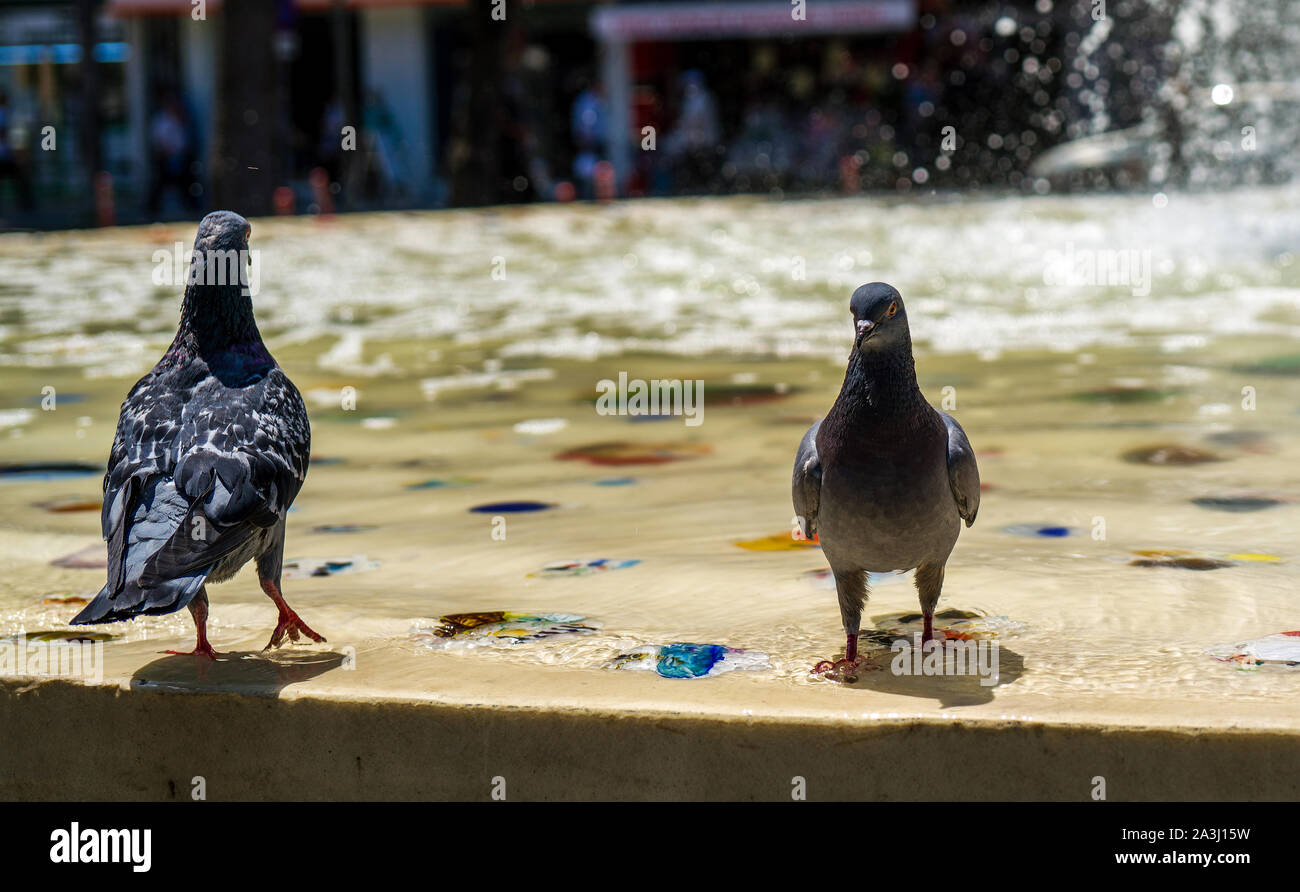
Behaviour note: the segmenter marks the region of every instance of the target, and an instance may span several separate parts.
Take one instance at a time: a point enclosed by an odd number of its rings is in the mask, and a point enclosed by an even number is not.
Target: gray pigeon
[[[278,646],[286,633],[296,642],[300,633],[317,642],[325,641],[286,604],[280,591],[286,513],[303,483],[309,462],[310,426],[301,395],[267,351],[255,321],[247,279],[249,223],[235,212],[219,211],[205,216],[198,228],[177,334],[166,354],[130,391],[122,408],[104,482],[102,533],[108,544],[107,585],[71,622],[79,624],[112,622],[144,614],[167,614],[188,606],[198,629],[195,654],[216,658],[206,635],[208,603],[205,585],[230,579],[246,562],[254,559],[261,587],[279,609],[279,621],[267,647]]]
[[[855,341],[840,394],[827,416],[810,427],[799,445],[793,471],[793,503],[804,536],[817,536],[834,575],[847,642],[845,661],[818,664],[818,670],[856,664],[861,613],[867,594],[866,573],[916,569],[915,582],[924,618],[923,641],[933,638],[932,617],[941,593],[945,565],[959,534],[961,521],[973,525],[980,502],[980,481],[973,449],[960,425],[948,415],[931,407],[918,389],[906,312],[899,292],[885,283],[870,283],[857,288],[849,301],[855,327]]]

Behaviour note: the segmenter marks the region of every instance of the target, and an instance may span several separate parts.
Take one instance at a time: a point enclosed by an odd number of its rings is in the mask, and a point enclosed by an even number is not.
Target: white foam
[[[1277,187],[1178,196],[1161,210],[1144,195],[886,199],[775,201],[751,198],[647,200],[602,207],[537,205],[504,214],[490,210],[348,216],[327,227],[305,219],[265,221],[259,242],[265,266],[262,292],[255,300],[260,324],[272,345],[333,336],[321,366],[353,374],[380,375],[394,370],[387,356],[363,362],[365,344],[405,338],[446,339],[465,345],[491,344],[496,356],[590,359],[636,352],[682,355],[807,356],[841,363],[849,335],[848,296],[862,281],[885,280],[901,288],[918,350],[995,355],[1020,348],[1076,351],[1092,345],[1146,343],[1175,353],[1227,334],[1300,335],[1293,311],[1300,302],[1300,272],[1286,260],[1300,240],[1300,188]],[[179,296],[156,288],[150,279],[153,242],[127,229],[51,236],[5,235],[0,246],[20,324],[10,326],[0,365],[87,365],[118,374],[147,367],[174,331]],[[1150,293],[1139,297],[1129,287],[1047,284],[1049,264],[1068,251],[1149,256]],[[426,393],[485,383],[471,375],[425,381]],[[504,258],[505,279],[491,275],[497,258]]]

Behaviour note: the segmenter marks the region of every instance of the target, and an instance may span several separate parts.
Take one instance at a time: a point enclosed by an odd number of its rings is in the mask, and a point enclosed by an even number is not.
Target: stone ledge
[[[830,718],[747,717],[628,710],[623,712],[392,700],[155,691],[54,680],[37,682],[9,679],[0,684],[0,725],[6,729],[0,756],[0,798],[8,800],[188,800],[193,776],[204,776],[209,800],[489,800],[494,777],[503,777],[510,800],[789,800],[793,777],[806,778],[808,800],[1088,800],[1093,775],[1105,776],[1110,800],[1296,800],[1300,795],[1300,734],[1276,730],[1142,728],[1067,723],[907,719],[860,723]]]

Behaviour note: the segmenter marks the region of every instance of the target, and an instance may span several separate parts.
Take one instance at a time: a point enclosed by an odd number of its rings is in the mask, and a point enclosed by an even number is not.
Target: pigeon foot
[[[857,630],[847,633],[846,638],[845,658],[837,661],[821,661],[813,668],[813,673],[817,675],[826,675],[839,678],[845,681],[852,682],[857,680],[857,671],[860,666],[857,650]]]
[[[834,661],[828,660],[821,661],[814,666],[812,673],[829,679],[842,681],[848,683],[856,682],[862,671],[873,671],[879,668],[863,658],[855,657],[851,659],[847,658]]]
[[[298,643],[300,633],[317,643],[324,643],[326,639],[306,625],[297,614],[286,606],[281,611],[278,623],[264,651],[280,646],[286,634],[292,642]]]
[[[306,625],[285,601],[280,593],[278,581],[263,578],[260,582],[265,593],[273,600],[279,611],[279,620],[270,640],[264,650],[280,646],[286,633],[292,642],[298,642],[300,633],[317,643],[324,643],[326,639]]]
[[[876,671],[882,668],[865,657],[860,657],[858,653],[858,633],[856,630],[846,634],[845,658],[837,660],[824,660],[817,663],[812,670],[813,675],[850,683],[856,682],[862,671]]]
[[[855,677],[860,664],[857,658],[851,659],[846,658],[835,661],[823,660],[815,665],[813,673],[817,675],[825,675],[842,676],[850,680]]]

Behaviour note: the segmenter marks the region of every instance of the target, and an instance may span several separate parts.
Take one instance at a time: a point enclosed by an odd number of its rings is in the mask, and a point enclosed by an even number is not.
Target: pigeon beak
[[[876,326],[870,319],[863,319],[856,322],[857,340],[859,344],[864,340],[872,333]]]

